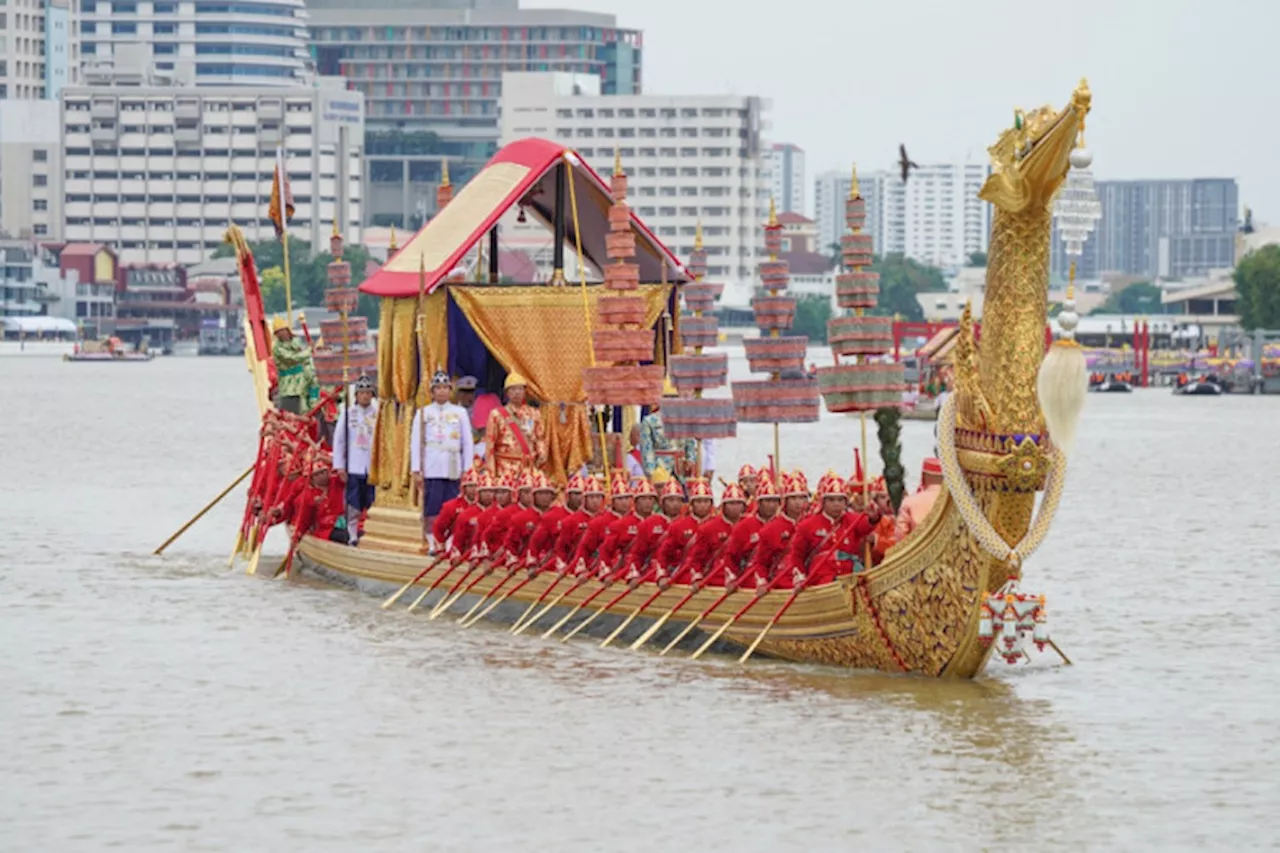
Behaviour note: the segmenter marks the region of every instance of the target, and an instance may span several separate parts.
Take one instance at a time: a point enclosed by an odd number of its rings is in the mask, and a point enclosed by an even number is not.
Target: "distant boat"
[[[140,362],[153,360],[154,354],[144,346],[135,350],[126,350],[120,338],[112,337],[97,341],[85,341],[77,344],[73,352],[62,356],[65,362]]]
[[[1091,386],[1090,390],[1101,393],[1127,393],[1132,392],[1133,388],[1131,384],[1122,380],[1108,379],[1098,384]]]
[[[1223,394],[1224,390],[1220,384],[1204,379],[1189,380],[1186,384],[1179,387],[1175,387],[1173,394],[1180,395],[1214,396]]]

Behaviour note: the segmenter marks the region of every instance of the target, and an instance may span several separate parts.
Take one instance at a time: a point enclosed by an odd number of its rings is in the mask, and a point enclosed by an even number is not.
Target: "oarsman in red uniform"
[[[534,533],[542,523],[544,515],[549,511],[556,496],[556,488],[541,471],[532,471],[524,477],[532,495],[530,506],[516,513],[512,518],[503,546],[504,556],[502,562],[506,567],[514,567],[523,562],[528,554],[529,545]]]
[[[759,481],[759,473],[754,467],[749,464],[743,464],[738,473],[738,484],[745,496],[749,500],[755,497],[756,492]]]
[[[569,561],[569,567],[576,574],[583,574],[596,566],[602,546],[608,535],[609,528],[631,512],[633,500],[629,485],[623,476],[619,476],[614,479],[611,488],[610,506],[592,519],[578,542]]]
[[[275,493],[271,498],[266,516],[266,524],[268,528],[292,518],[295,510],[295,502],[308,485],[308,479],[302,476],[304,472],[309,472],[311,450],[310,446],[300,441],[295,445],[286,463],[286,472],[277,485]]]
[[[839,526],[834,530],[827,545],[822,548],[812,557],[803,586],[815,586],[833,582],[837,576],[865,571],[865,558],[868,540],[868,530],[874,530],[873,519],[893,518],[887,495],[872,504],[867,513],[846,511]]]
[[[679,514],[668,526],[654,551],[650,566],[658,583],[664,587],[671,582],[672,575],[677,572],[685,554],[694,541],[698,528],[710,515],[714,505],[710,487],[703,479],[687,480],[689,511]],[[664,493],[663,502],[667,499]]]
[[[760,477],[755,498],[756,511],[745,515],[734,526],[718,557],[714,562],[706,583],[715,586],[736,587],[741,582],[752,553],[758,544],[760,533],[767,524],[780,513],[782,499],[772,478]]]
[[[500,550],[509,527],[509,519],[522,509],[511,499],[516,489],[508,477],[495,484],[495,503],[482,517],[480,539],[466,559],[479,559],[494,555]]]
[[[762,589],[772,578],[789,548],[798,522],[805,514],[809,501],[809,490],[803,472],[797,471],[790,474],[783,474],[785,489],[783,511],[770,520],[760,531],[759,538],[746,570],[746,582],[754,585],[756,589]]]
[[[345,532],[336,529],[338,520],[345,520],[345,499],[344,486],[337,477],[333,476],[331,455],[326,452],[319,452],[313,455],[308,485],[304,492],[296,503],[293,521],[293,541],[295,545],[304,535],[311,534],[318,538],[329,541],[345,541]],[[334,540],[335,532],[339,538]]]
[[[680,483],[674,479],[668,479],[663,486],[659,503],[659,512],[652,513],[641,521],[638,531],[625,558],[626,567],[622,577],[629,582],[637,582],[647,579],[657,571],[657,566],[650,566],[650,561],[657,553],[661,543],[673,525],[677,523],[685,503],[685,495]]]
[[[581,478],[576,474],[570,477],[566,485],[565,498],[566,504],[570,503],[574,504],[573,511],[557,501],[543,513],[537,526],[532,533],[525,550],[524,561],[526,568],[544,565],[551,558],[549,565],[554,567],[555,549],[561,526],[580,507],[584,485]]]
[[[650,481],[642,478],[633,482],[632,486],[634,493],[633,508],[610,526],[607,534],[599,550],[599,570],[601,578],[612,577],[622,570],[625,556],[638,535],[641,522],[652,514],[657,501],[657,493]]]
[[[487,521],[486,515],[495,505],[494,500],[495,488],[492,476],[487,471],[481,470],[477,476],[477,501],[463,509],[458,515],[453,526],[453,536],[449,553],[450,558],[455,560],[463,554],[469,553],[481,540],[482,520]]]
[[[873,507],[868,514],[847,512],[848,498],[845,492],[846,484],[833,472],[828,472],[818,484],[819,512],[810,515],[797,525],[789,550],[779,570],[782,574],[775,583],[776,588],[802,588],[810,576],[810,568],[819,563],[825,565],[825,561],[815,559],[823,549],[830,545],[833,537],[849,531],[860,540],[871,534],[880,517],[879,509]],[[825,571],[812,576],[812,581],[825,583],[834,580],[834,574]]]
[[[746,506],[745,496],[741,488],[734,484],[729,484],[722,494],[720,512],[709,516],[701,522],[678,567],[672,574],[672,582],[696,584],[702,583],[712,571],[712,567],[727,543],[735,524],[741,519]],[[695,484],[691,499],[695,517],[698,503],[710,498],[709,488],[706,499],[697,493]]]
[[[435,551],[437,554],[446,552],[445,542],[452,536],[457,518],[464,509],[475,504],[477,491],[477,469],[473,467],[467,470],[463,475],[460,482],[461,487],[459,495],[443,503],[433,525],[432,531]]]
[[[560,523],[554,547],[557,572],[565,572],[571,563],[575,551],[580,541],[586,534],[589,524],[600,514],[604,504],[605,491],[597,477],[589,476],[582,483],[584,498],[582,506],[573,512]]]

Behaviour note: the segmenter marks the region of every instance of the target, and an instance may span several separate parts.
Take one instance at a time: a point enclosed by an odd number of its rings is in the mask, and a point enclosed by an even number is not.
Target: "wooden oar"
[[[252,473],[256,466],[256,461],[201,509],[166,540],[154,550],[153,554],[160,555],[170,545],[224,498]]]
[[[621,634],[624,629],[666,590],[660,586],[658,590],[646,600],[637,608],[601,643],[601,648],[607,647],[615,638]]]
[[[469,627],[482,619],[490,612],[509,597],[517,592],[537,577],[536,571],[522,582],[507,590],[504,594],[493,601],[486,607],[474,618],[469,622],[462,627]]]
[[[471,576],[475,572],[485,564],[485,561],[479,560],[472,564],[470,568],[461,576],[445,594],[428,615],[428,619],[432,620],[438,616],[446,607],[452,604],[455,599],[455,594]]]
[[[669,652],[708,616],[712,613],[731,595],[739,589],[736,585],[728,589],[711,605],[703,611],[693,620],[665,647],[660,651],[659,656],[664,656]]]
[[[456,621],[460,624],[466,622],[488,599],[502,588],[520,570],[517,568],[511,568],[507,573],[486,595],[480,597],[474,605],[462,616]]]
[[[260,540],[257,544],[251,554],[246,570],[246,575],[255,575],[260,558],[264,542]]]
[[[582,609],[611,586],[611,579],[603,582],[603,586],[598,590],[589,596],[549,629],[540,636],[544,639],[548,637],[560,628]]]
[[[602,607],[598,609],[562,638],[562,642],[566,642],[591,623],[599,616],[607,611],[636,589],[628,585],[620,594],[616,596]],[[608,588],[607,584],[599,593]],[[608,583],[613,583],[612,577]]]
[[[637,650],[656,634],[658,630],[702,588],[702,584],[695,584],[684,597],[672,608],[665,613],[630,646],[629,650]]]
[[[593,575],[588,573],[546,605],[531,618],[512,631],[513,635],[518,636],[538,621],[564,599],[589,581],[594,579]]]
[[[796,599],[805,587],[798,587],[791,595],[778,611],[772,617],[739,659],[739,663],[745,663],[751,656],[759,645]]]
[[[467,594],[484,579],[490,575],[496,569],[491,565],[487,570],[483,571],[455,595],[453,599],[446,602],[429,614],[428,621],[433,620],[444,613],[452,604],[463,597]],[[505,577],[502,582],[505,582]]]
[[[763,599],[764,595],[773,588],[782,573],[780,571],[777,576],[768,583],[763,590],[757,589],[755,595],[729,620],[713,633],[703,645],[696,650],[690,659],[696,660],[725,633],[725,631]]]
[[[542,594],[530,604],[521,615],[513,624],[509,632],[515,634],[523,625],[525,618],[548,597],[551,592],[559,583],[565,575],[564,571],[557,573],[557,576]]]
[[[412,602],[405,612],[413,612],[425,599],[434,590],[463,562],[463,558],[459,557],[448,565],[445,571]]]
[[[444,559],[444,554],[427,564],[426,568],[403,586],[381,604],[381,609],[386,609],[393,605],[400,597],[424,577]]]
[[[228,560],[227,566],[228,570],[234,566],[235,558],[239,555],[243,548],[244,544],[244,533],[242,529],[237,532],[236,539],[231,553]]]

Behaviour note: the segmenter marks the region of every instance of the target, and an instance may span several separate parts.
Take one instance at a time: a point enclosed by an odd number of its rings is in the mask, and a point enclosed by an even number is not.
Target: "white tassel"
[[[1075,266],[1073,261],[1070,271],[1070,280],[1058,322],[1063,332],[1061,339],[1054,342],[1045,356],[1037,379],[1037,391],[1048,433],[1053,443],[1068,458],[1074,446],[1079,418],[1087,398],[1088,388],[1087,366],[1082,348],[1074,339],[1074,333],[1080,319],[1075,310],[1074,289]]]
[[[1037,390],[1047,429],[1053,444],[1069,457],[1075,442],[1080,414],[1087,398],[1088,386],[1087,366],[1081,346],[1073,340],[1058,340],[1051,346],[1043,361],[1038,377]]]

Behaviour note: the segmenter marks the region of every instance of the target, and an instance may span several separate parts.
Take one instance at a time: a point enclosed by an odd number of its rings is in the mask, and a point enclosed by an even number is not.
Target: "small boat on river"
[[[145,342],[137,349],[128,349],[119,338],[111,337],[96,341],[82,341],[77,343],[72,353],[62,355],[65,362],[148,362],[154,359],[154,353],[148,349]]]

